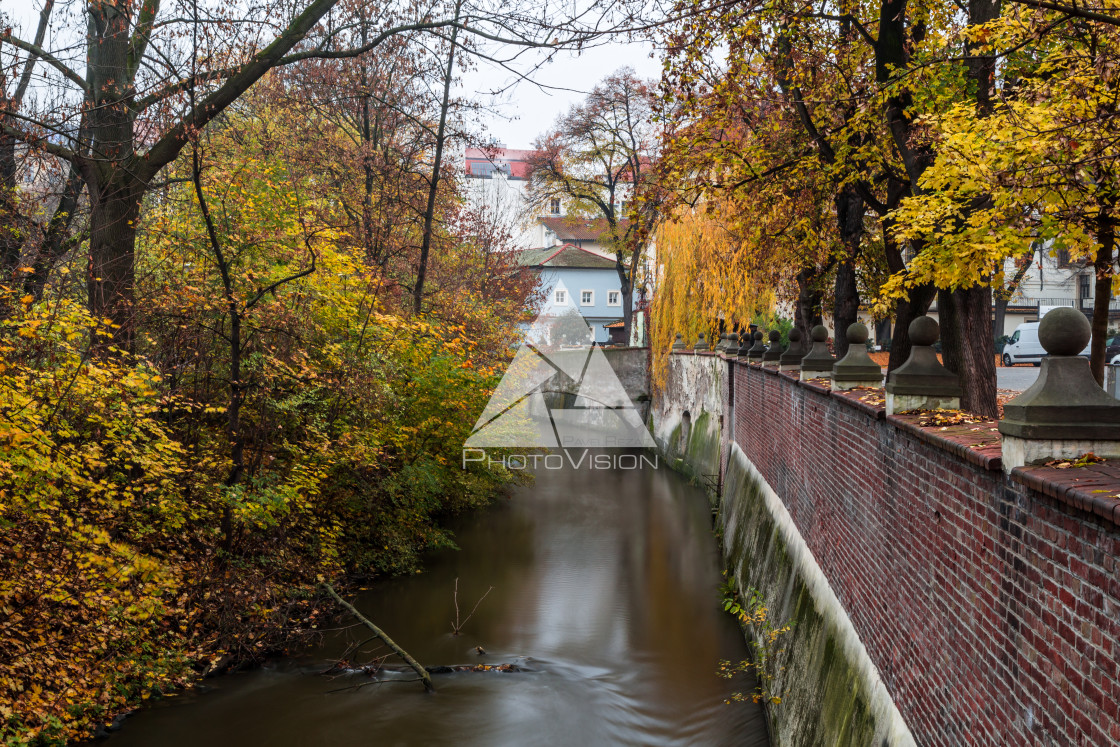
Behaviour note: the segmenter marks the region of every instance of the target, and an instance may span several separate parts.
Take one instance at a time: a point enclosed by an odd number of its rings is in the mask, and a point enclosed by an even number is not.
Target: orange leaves
[[[1045,466],[1060,469],[1065,469],[1085,467],[1104,462],[1108,460],[1097,456],[1092,451],[1072,459],[1054,460],[1046,463]]]

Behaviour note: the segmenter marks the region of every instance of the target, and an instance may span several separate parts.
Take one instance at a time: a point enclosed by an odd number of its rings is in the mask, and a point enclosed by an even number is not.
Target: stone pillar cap
[[[710,346],[705,338],[705,334],[701,332],[698,336],[698,338],[694,346],[694,351],[706,351],[710,350]]]
[[[799,365],[805,354],[804,346],[802,344],[802,335],[799,328],[793,327],[788,334],[789,344],[786,350],[781,356],[779,360],[781,366],[788,366]]]
[[[806,373],[831,373],[836,360],[829,351],[827,345],[828,333],[827,328],[822,325],[817,325],[811,330],[812,345],[809,351],[801,360],[801,370]]]
[[[1033,385],[1004,406],[1004,416],[999,425],[1000,433],[1012,437],[1041,440],[1120,441],[1120,401],[1106,393],[1093,378],[1088,360],[1077,355],[1091,338],[1091,328],[1085,315],[1071,307],[1062,307],[1047,313],[1038,328],[1039,341],[1050,356],[1043,359],[1039,376]]]
[[[882,368],[870,358],[866,348],[866,343],[869,337],[869,332],[866,326],[861,323],[857,322],[850,325],[846,331],[846,338],[849,344],[848,351],[842,359],[836,362],[832,370],[832,377],[834,381],[873,381],[882,379]]]
[[[762,360],[766,362],[778,362],[784,352],[780,344],[781,333],[776,330],[771,330],[769,334],[770,345],[767,350],[762,356]]]
[[[887,392],[891,394],[938,397],[960,397],[962,393],[958,377],[941,364],[932,346],[939,337],[939,324],[929,316],[917,316],[908,326],[909,337],[912,344],[910,355],[904,364],[888,375]]]
[[[676,333],[674,341],[671,347],[672,350],[682,350],[686,348],[686,346],[683,340],[681,333]]]
[[[762,330],[756,330],[753,335],[754,345],[748,350],[748,357],[749,361],[754,362],[759,361],[767,350],[766,346],[762,343],[763,335]]]
[[[724,352],[728,357],[736,356],[739,350],[738,333],[734,331],[732,331],[727,334],[727,343]]]
[[[748,359],[753,337],[752,335],[747,329],[740,334],[740,340],[738,354],[739,359]]]

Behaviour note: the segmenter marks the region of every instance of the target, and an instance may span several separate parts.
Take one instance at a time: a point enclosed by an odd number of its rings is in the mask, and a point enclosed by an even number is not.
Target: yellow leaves
[[[770,309],[775,301],[773,273],[783,258],[775,240],[765,238],[724,215],[733,215],[734,209],[719,203],[706,206],[715,210],[683,209],[674,214],[673,220],[660,225],[656,235],[657,257],[661,264],[658,288],[651,306],[651,318],[653,329],[654,375],[659,382],[665,371],[665,357],[676,333],[680,333],[692,342],[701,331],[710,338],[720,320],[730,323],[749,319],[757,312]]]

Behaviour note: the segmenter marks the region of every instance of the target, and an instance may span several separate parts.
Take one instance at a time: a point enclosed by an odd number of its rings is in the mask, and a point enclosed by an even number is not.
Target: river
[[[426,695],[418,682],[371,682],[363,675],[330,678],[319,675],[363,629],[330,636],[323,646],[248,672],[208,680],[199,689],[159,702],[133,716],[105,744],[109,747],[267,745],[767,745],[765,718],[760,707],[749,702],[724,703],[734,691],[750,691],[752,682],[717,678],[718,661],[744,659],[748,653],[734,620],[719,608],[720,563],[705,495],[667,469],[539,469],[534,483],[521,487],[489,509],[461,519],[455,527],[460,550],[432,553],[422,574],[385,581],[357,597],[355,605],[419,660],[429,665],[514,663],[532,672],[461,672],[434,676],[435,695]],[[456,637],[452,633],[454,579],[458,578],[460,614],[463,619],[488,587],[494,587]]]

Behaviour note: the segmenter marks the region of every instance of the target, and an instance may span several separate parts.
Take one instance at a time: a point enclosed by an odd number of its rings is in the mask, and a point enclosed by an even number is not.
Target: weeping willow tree
[[[808,294],[818,300],[807,313],[818,315],[828,274],[835,263],[839,246],[823,195],[813,188],[791,189],[787,186],[783,189],[745,192],[691,206],[681,205],[659,226],[655,234],[659,271],[651,312],[652,377],[655,387],[665,383],[668,355],[677,332],[690,342],[703,332],[710,340],[722,330],[744,329],[754,317],[778,314],[801,317],[802,298]]]
[[[720,219],[713,211],[684,208],[660,225],[656,233],[656,244],[660,262],[657,290],[651,304],[651,344],[653,356],[652,375],[656,386],[663,385],[667,370],[667,357],[677,332],[687,341],[694,341],[702,332],[711,340],[723,329],[736,329],[747,324],[756,313],[774,308],[776,301],[774,278],[750,239],[742,235],[733,222]]]

